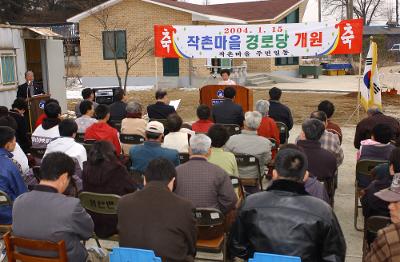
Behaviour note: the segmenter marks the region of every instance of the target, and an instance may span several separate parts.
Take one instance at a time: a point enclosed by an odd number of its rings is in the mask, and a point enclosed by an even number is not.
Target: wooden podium
[[[224,98],[223,91],[227,86],[223,85],[208,85],[200,88],[200,104],[207,104],[211,109],[214,104],[222,102]],[[228,85],[234,87],[236,91],[236,95],[234,99],[234,102],[241,105],[244,112],[253,111],[253,94],[252,90],[242,86],[238,85]]]
[[[44,111],[44,105],[46,101],[50,98],[50,94],[41,94],[43,95],[38,95],[31,97],[27,99],[28,109],[28,116],[29,130],[33,132],[34,131],[35,123],[40,115],[45,112]]]

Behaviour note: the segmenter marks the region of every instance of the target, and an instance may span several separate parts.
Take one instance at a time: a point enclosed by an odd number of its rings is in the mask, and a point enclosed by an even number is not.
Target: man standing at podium
[[[31,71],[26,71],[25,76],[26,82],[23,84],[18,86],[17,94],[17,98],[23,98],[25,99],[31,97],[35,95],[44,94],[43,87],[34,82],[34,73]]]

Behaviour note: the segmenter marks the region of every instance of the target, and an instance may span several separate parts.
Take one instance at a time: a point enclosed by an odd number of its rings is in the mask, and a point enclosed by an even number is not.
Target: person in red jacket
[[[42,113],[38,118],[35,123],[34,129],[35,129],[43,123],[43,120],[47,118],[47,115],[44,113]],[[52,102],[54,102],[58,104],[59,104],[58,100],[50,98],[51,99],[49,99],[45,102],[44,106],[46,106],[46,104],[48,104]]]
[[[274,147],[272,151],[272,159],[274,159],[277,152],[277,148],[279,147],[280,143],[280,135],[279,130],[276,124],[275,120],[268,116],[269,108],[269,102],[266,100],[258,100],[256,103],[256,111],[260,112],[263,117],[260,125],[257,131],[257,134],[266,138],[273,138],[276,142]]]
[[[95,112],[98,122],[93,124],[86,129],[84,140],[105,140],[111,142],[114,146],[117,154],[120,155],[121,153],[121,147],[119,139],[118,131],[114,128],[107,124],[110,118],[110,111],[108,105],[100,105],[96,106]]]
[[[197,133],[207,133],[209,129],[214,123],[209,119],[211,114],[210,109],[207,105],[203,104],[199,105],[196,112],[199,119],[199,120],[193,123],[192,126],[192,130],[196,132]]]

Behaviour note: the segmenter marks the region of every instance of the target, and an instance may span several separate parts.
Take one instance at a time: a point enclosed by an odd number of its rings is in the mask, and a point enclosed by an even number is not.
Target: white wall
[[[4,28],[0,28],[0,48],[3,49],[10,50],[14,49],[16,54],[16,65],[17,79],[20,84],[24,82],[24,74],[26,70],[26,66],[25,51],[24,41],[21,36],[21,30],[19,29]],[[4,88],[0,86],[0,105],[10,108],[12,104],[16,97],[16,90],[8,90],[14,86],[8,86]],[[5,88],[7,91],[4,91]]]
[[[47,76],[48,92],[51,96],[59,101],[62,111],[62,112],[66,112],[67,108],[66,91],[65,83],[64,79],[65,71],[64,61],[63,44],[62,40],[54,40],[50,39],[46,41],[46,47],[47,69]]]

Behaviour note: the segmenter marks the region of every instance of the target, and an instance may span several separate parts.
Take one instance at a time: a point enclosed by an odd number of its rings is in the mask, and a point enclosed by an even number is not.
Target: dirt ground
[[[357,93],[344,94],[338,93],[316,93],[304,92],[300,93],[294,92],[283,92],[281,101],[290,107],[294,118],[295,123],[300,124],[311,112],[315,110],[320,101],[327,99],[335,104],[336,110],[334,117],[334,121],[341,125],[348,124],[357,124],[357,113],[350,119],[351,114],[356,110],[357,104]],[[196,108],[199,103],[199,90],[175,89],[168,90],[168,95],[171,100],[182,99],[178,111],[179,115],[186,121],[192,121],[196,120]],[[396,117],[400,117],[400,95],[395,96],[391,96],[384,93],[382,99],[385,113]],[[139,101],[145,107],[149,104],[154,103],[154,91],[133,91],[128,93],[128,101],[133,100]],[[253,90],[254,105],[257,100],[269,98],[266,90]],[[69,110],[73,110],[77,100],[69,100],[68,106]],[[361,107],[360,112],[360,120],[365,116],[365,112]]]

